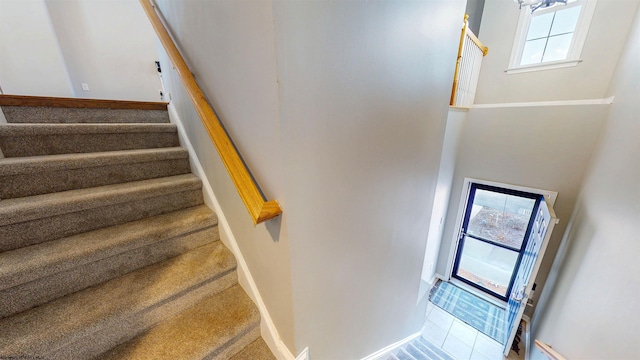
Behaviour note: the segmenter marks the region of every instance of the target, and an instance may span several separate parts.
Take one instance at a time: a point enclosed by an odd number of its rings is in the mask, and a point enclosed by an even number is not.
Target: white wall
[[[449,111],[439,167],[437,184],[434,198],[427,243],[421,278],[426,284],[433,285],[440,250],[441,240],[443,235],[446,217],[452,190],[452,184],[454,176],[457,152],[462,131],[467,114],[467,111],[452,108]]]
[[[473,108],[469,110],[462,133],[451,194],[437,270],[440,275],[448,275],[447,262],[456,230],[455,225],[464,178],[468,177],[559,192],[554,208],[561,222],[556,226],[537,278],[538,287],[534,297],[535,301],[543,285],[575,204],[577,195],[606,114],[610,105],[581,105],[577,106],[536,106],[516,108]]]
[[[416,302],[444,132],[464,2],[418,1],[399,2],[367,1],[279,2],[253,1],[188,2],[163,0],[158,3],[196,75],[268,198],[278,199],[284,207],[283,218],[255,228],[202,130],[172,78],[166,82],[182,118],[190,118],[188,134],[196,149],[271,315],[286,345],[293,354],[308,346],[312,359],[358,359],[420,330],[426,304]]]
[[[357,359],[418,331],[423,324],[426,302],[416,304],[448,108],[447,104],[456,57],[460,21],[464,11],[464,1],[408,1],[404,2],[350,1],[294,2],[274,2],[284,164],[288,225],[291,247],[296,348],[309,347],[312,359]]]
[[[483,60],[475,101],[476,104],[514,102],[587,99],[604,98],[605,94],[634,14],[639,2],[635,0],[598,0],[592,22],[581,57],[583,61],[575,67],[515,74],[506,74],[518,22],[519,10],[517,4],[510,0],[486,0],[480,31],[480,40],[489,47],[489,53]]]
[[[532,319],[533,337],[548,343],[568,359],[640,359],[640,343],[637,338],[640,331],[640,314],[637,307],[640,302],[640,288],[638,260],[640,249],[636,228],[640,217],[640,139],[640,125],[638,121],[640,84],[640,68],[637,63],[640,56],[640,12],[636,12],[635,21],[626,43],[626,48],[619,62],[608,93],[616,96],[604,129],[599,149],[590,167],[574,213],[570,221],[570,231],[566,234],[561,251],[554,265],[550,279],[557,279],[556,284],[545,289],[537,316]],[[540,352],[534,351],[532,359],[544,359]]]
[[[69,82],[66,69],[44,0],[0,0],[0,86],[5,94],[57,96],[68,97],[73,95]]]
[[[279,200],[285,211],[281,218],[254,227],[251,219],[190,102],[182,90],[177,77],[166,57],[162,58],[165,86],[185,125],[187,135],[194,147],[246,261],[258,288],[283,341],[292,353],[297,353],[294,341],[293,303],[290,272],[289,237],[287,233],[288,205],[284,195],[279,113],[272,5],[270,1],[188,1],[162,0],[157,2],[194,74],[213,106],[267,198]]]
[[[77,97],[153,101],[160,101],[159,91],[161,87],[154,63],[157,59],[157,53],[153,30],[137,0],[45,0],[57,38],[61,48],[74,92]],[[81,83],[89,84],[89,91],[82,90]]]

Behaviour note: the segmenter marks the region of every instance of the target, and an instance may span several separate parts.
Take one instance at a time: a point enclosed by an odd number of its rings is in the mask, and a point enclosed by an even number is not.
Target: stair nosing
[[[28,174],[36,172],[45,172],[118,165],[123,164],[132,164],[158,161],[182,159],[188,158],[188,151],[181,147],[167,147],[163,148],[140,149],[111,151],[88,153],[78,153],[5,158],[0,159],[0,176],[10,176]]]
[[[69,123],[56,123],[52,124],[44,123],[9,123],[0,125],[0,137],[15,136],[33,136],[83,134],[108,134],[131,133],[147,133],[151,132],[156,133],[173,133],[177,132],[177,126],[172,123]]]
[[[196,289],[216,281],[236,271],[237,263],[232,253],[219,241],[189,251],[183,254],[137,270],[110,280],[93,287],[77,292],[14,315],[0,319],[0,328],[8,329],[4,338],[0,337],[0,352],[8,347],[14,349],[37,340],[40,347],[46,346],[49,351],[55,351],[66,346],[74,341],[72,334],[87,336],[99,330],[102,326],[141,314],[150,309],[172,301]],[[162,284],[163,278],[157,276],[166,273],[168,269],[173,273],[181,273],[173,267],[182,268],[189,267],[189,263],[198,261],[187,257],[202,251],[204,247],[212,248],[226,254],[228,264],[208,264],[206,268],[199,262],[200,268],[182,275],[183,281],[176,283]],[[161,293],[145,297],[143,301],[135,301],[127,296],[121,296],[113,292],[114,288],[120,289],[127,294],[132,294],[136,291],[145,292],[161,289]],[[159,281],[136,287],[138,278],[158,277]],[[102,298],[103,308],[90,307],[88,298]],[[52,324],[37,320],[45,316],[51,316],[57,327],[51,327]],[[173,262],[181,260],[181,264],[174,265]],[[212,266],[217,269],[214,273],[210,271]],[[89,316],[77,316],[81,314]]]
[[[191,173],[180,175],[93,187],[11,199],[0,200],[0,226],[25,222],[67,213],[73,213],[104,206],[161,196],[173,193],[188,191],[202,188],[201,180]],[[49,210],[43,212],[43,208]]]
[[[135,342],[137,346],[141,338],[150,338],[150,340],[156,340],[158,336],[152,332],[159,331],[161,337],[163,332],[168,327],[174,327],[180,323],[189,322],[189,318],[191,317],[209,303],[213,302],[217,303],[224,302],[221,298],[234,292],[242,294],[241,296],[246,299],[244,306],[248,306],[255,310],[250,313],[239,326],[233,326],[238,331],[229,333],[217,334],[222,336],[214,338],[218,340],[213,343],[209,342],[211,338],[201,339],[196,339],[194,343],[190,344],[192,347],[194,344],[208,346],[196,355],[192,354],[200,358],[214,358],[223,353],[231,346],[260,327],[260,315],[252,301],[246,294],[238,283],[217,294],[211,295],[178,314],[158,324],[144,333],[117,346],[97,358],[102,359],[105,357],[110,358],[119,355],[124,355],[118,352],[123,350],[126,352],[127,345]],[[221,308],[224,316],[217,315],[216,318],[232,315],[231,308]],[[149,343],[143,345],[143,348],[149,346]]]
[[[104,259],[178,236],[182,236],[216,227],[218,224],[217,215],[204,205],[198,206],[108,227],[54,240],[0,253],[0,291]],[[165,227],[154,228],[147,233],[134,233],[131,229],[160,220],[166,223]],[[144,236],[148,237],[167,230],[168,225],[175,233],[169,236],[164,232],[154,239],[140,240]],[[78,245],[83,246],[81,252],[68,252],[72,245]],[[177,219],[186,219],[191,222],[176,225],[170,222]],[[53,254],[41,261],[45,254]],[[25,261],[17,261],[20,257],[28,259]],[[195,224],[199,224],[197,228],[190,228]],[[87,238],[94,239],[87,242]],[[74,246],[74,251],[79,248]]]

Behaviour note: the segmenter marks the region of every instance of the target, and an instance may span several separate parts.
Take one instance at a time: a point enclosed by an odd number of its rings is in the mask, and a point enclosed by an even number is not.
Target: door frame
[[[454,278],[452,275],[460,238],[460,234],[467,206],[468,197],[472,183],[519,191],[546,196],[549,200],[552,208],[556,200],[558,193],[553,191],[499,182],[465,177],[460,192],[460,199],[449,253],[447,264],[447,269],[445,277],[447,281],[454,281],[459,284],[464,284],[466,288],[473,288],[465,283]],[[481,291],[476,290],[475,293],[484,295],[483,298],[499,300],[502,303],[507,304],[503,300]]]
[[[520,266],[523,254],[527,246],[527,242],[533,227],[534,223],[541,201],[542,196],[538,194],[514,190],[509,188],[492,186],[471,182],[469,192],[467,196],[470,197],[472,188],[498,193],[526,198],[534,200],[534,205],[531,211],[523,239],[519,249],[515,249],[488,239],[471,235],[467,233],[467,236],[474,240],[490,244],[494,246],[515,252],[518,254],[511,277],[507,286],[505,295],[501,295],[484,286],[479,285],[459,275],[453,273],[459,270],[462,255],[457,250],[452,271],[451,276],[466,284],[501,300],[507,302],[514,282],[517,270]],[[468,230],[470,220],[471,204],[467,201],[462,225],[466,224]],[[465,237],[460,233],[458,241],[458,247],[465,242]]]

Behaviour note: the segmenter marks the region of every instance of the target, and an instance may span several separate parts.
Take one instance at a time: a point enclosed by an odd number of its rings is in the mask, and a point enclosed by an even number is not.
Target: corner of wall
[[[169,115],[171,122],[177,124],[180,143],[189,152],[189,161],[191,166],[192,172],[202,180],[203,188],[204,201],[207,206],[214,210],[218,218],[218,226],[221,240],[225,245],[235,256],[237,263],[237,271],[239,283],[245,291],[251,298],[257,306],[261,315],[261,335],[278,360],[297,360],[281,339],[255,283],[238,245],[230,226],[213,191],[202,166],[191,143],[186,134],[183,124],[173,103],[169,103],[168,107]]]

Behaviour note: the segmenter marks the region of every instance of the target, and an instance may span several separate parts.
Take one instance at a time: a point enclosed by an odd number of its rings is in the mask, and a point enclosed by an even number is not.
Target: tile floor
[[[447,312],[429,302],[427,309],[427,316],[425,325],[423,331],[423,336],[459,360],[502,360],[502,345],[496,341],[463,322]],[[514,354],[516,359],[520,358],[514,352],[507,359],[511,359]]]

